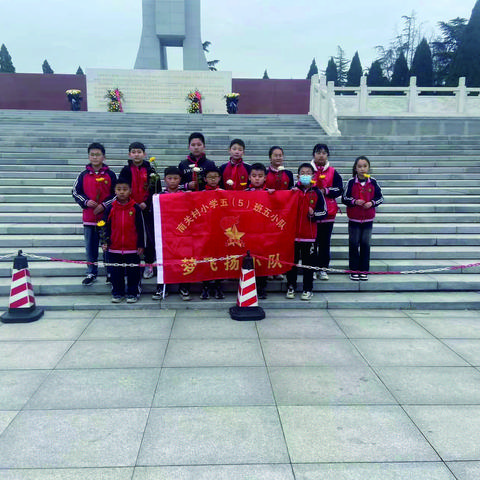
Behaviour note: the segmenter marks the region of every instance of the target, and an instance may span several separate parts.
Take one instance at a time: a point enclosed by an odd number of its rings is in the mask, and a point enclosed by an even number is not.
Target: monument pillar
[[[201,41],[200,12],[200,0],[142,0],[142,10],[143,26],[140,44],[134,69],[168,69],[166,47],[183,47],[183,70],[208,70],[207,64]]]

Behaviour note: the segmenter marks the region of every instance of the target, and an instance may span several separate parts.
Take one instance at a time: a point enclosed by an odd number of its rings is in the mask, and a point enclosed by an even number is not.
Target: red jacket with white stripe
[[[342,201],[347,207],[347,215],[350,221],[358,222],[361,223],[373,221],[376,212],[375,208],[384,201],[379,185],[373,177],[367,178],[363,185],[358,179],[356,175],[348,181]],[[372,202],[372,207],[366,209],[359,205],[354,204],[357,199],[360,199],[366,202]]]

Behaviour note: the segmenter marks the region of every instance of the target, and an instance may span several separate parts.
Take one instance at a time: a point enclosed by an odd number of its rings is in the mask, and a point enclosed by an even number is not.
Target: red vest
[[[92,167],[87,167],[88,174],[83,177],[83,190],[86,197],[98,203],[103,203],[110,195],[112,184],[112,179],[106,172],[109,167],[103,166],[96,174]],[[97,215],[93,214],[93,208],[88,207],[83,210],[83,223],[89,225],[94,225],[103,218],[103,211]]]
[[[330,188],[333,184],[333,182],[335,171],[334,167],[328,167],[326,171],[317,170],[315,176],[316,186],[320,189],[326,189]],[[326,195],[324,195],[328,214],[325,220],[334,219],[338,211],[338,206],[335,198],[330,198]]]
[[[266,178],[266,188],[270,189],[281,190],[288,190],[289,178],[285,171],[278,171],[276,172],[269,169]]]
[[[148,180],[147,169],[142,167],[143,166],[138,167],[132,163],[130,167],[132,177],[132,181],[131,190],[132,188],[131,198],[138,204],[146,202],[149,193],[148,188]]]
[[[368,178],[363,186],[356,178],[352,187],[351,197],[355,199],[361,199],[367,202],[374,200],[375,188],[371,181]],[[373,221],[376,211],[374,207],[366,209],[361,206],[355,205],[353,206],[347,206],[347,215],[350,220],[360,222],[364,222]]]
[[[248,185],[248,172],[242,160],[234,166],[230,160],[223,171],[223,182],[226,190],[245,190]],[[233,181],[233,186],[228,183],[229,179]]]
[[[317,234],[317,223],[310,221],[309,214],[309,207],[315,209],[318,199],[318,191],[314,190],[311,187],[308,191],[299,190],[299,199],[295,241],[307,241],[311,242],[315,241]]]
[[[126,204],[121,204],[115,200],[112,204],[112,208],[108,217],[108,221],[110,222],[111,232],[109,251],[116,253],[135,253],[137,250],[137,242],[138,238],[136,229],[135,218],[136,218],[135,201],[132,199]]]

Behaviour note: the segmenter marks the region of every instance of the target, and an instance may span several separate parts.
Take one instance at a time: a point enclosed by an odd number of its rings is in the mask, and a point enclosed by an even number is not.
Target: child
[[[342,201],[347,207],[347,215],[349,219],[348,232],[349,230],[349,269],[356,272],[360,271],[364,273],[350,273],[350,279],[354,281],[368,281],[367,271],[369,271],[370,251],[370,241],[372,232],[373,220],[375,216],[375,208],[383,202],[381,190],[375,179],[371,177],[368,173],[370,169],[370,162],[366,156],[359,156],[355,161],[353,166],[352,177],[348,182]]]
[[[151,213],[151,193],[149,187],[149,182],[150,176],[154,171],[149,162],[145,160],[146,154],[146,149],[144,144],[140,142],[134,142],[129,145],[129,157],[128,164],[124,166],[119,175],[127,181],[131,186],[131,197],[140,207],[143,213],[147,234],[147,246],[145,250],[145,262],[152,265],[155,261],[155,256],[153,226],[153,217]],[[146,279],[152,278],[154,274],[152,266],[146,266],[142,276]]]
[[[266,183],[267,188],[278,190],[287,190],[292,188],[294,183],[292,171],[287,170],[283,167],[284,157],[284,152],[282,148],[278,146],[272,146],[269,151],[270,165],[267,172]]]
[[[221,178],[220,170],[217,166],[206,167],[205,174],[205,190],[209,191],[218,190],[223,190],[219,185]]]
[[[173,194],[182,193],[185,191],[180,188],[181,180],[181,172],[179,168],[174,166],[171,166],[164,169],[164,178],[165,188],[162,194]],[[156,291],[152,296],[152,299],[156,300],[160,300],[169,294],[163,284],[157,284]],[[190,284],[181,284],[179,287],[179,292],[183,300],[190,301]]]
[[[112,303],[120,303],[127,294],[126,303],[136,303],[141,293],[141,280],[140,257],[143,253],[145,245],[145,227],[141,208],[131,197],[132,190],[127,179],[119,177],[115,189],[116,199],[105,212],[105,221],[104,240],[102,246],[103,250],[108,253],[109,263],[128,264],[135,264],[139,266],[111,266]],[[127,276],[127,287],[125,290],[125,276]]]
[[[84,235],[87,265],[87,273],[81,284],[85,286],[90,286],[96,281],[98,270],[96,263],[98,259],[98,252],[100,239],[99,234],[100,232],[97,226],[97,222],[102,219],[104,211],[113,202],[116,179],[115,174],[104,164],[105,156],[105,149],[103,145],[99,143],[91,143],[87,149],[90,163],[86,167],[86,169],[79,174],[73,186],[72,194],[75,200],[83,208],[83,217]],[[107,283],[111,282],[107,272]]]
[[[230,160],[221,166],[220,170],[222,177],[222,183],[224,188],[228,190],[245,190],[248,185],[248,179],[250,171],[250,165],[243,162],[243,158],[245,150],[245,144],[243,140],[239,139],[235,139],[231,141],[229,149],[230,156]]]
[[[181,161],[178,167],[181,173],[181,182],[183,185],[185,190],[205,190],[205,171],[209,168],[215,167],[215,163],[207,158],[205,155],[205,139],[203,133],[195,132],[190,135],[188,140],[190,153],[185,160]]]
[[[254,191],[265,190],[269,193],[272,193],[276,190],[272,189],[267,189],[266,182],[267,175],[267,171],[264,165],[260,163],[256,163],[251,166],[249,177],[250,184],[246,191]],[[267,283],[267,276],[260,276],[256,278],[258,294],[258,299],[266,299],[267,297],[266,287]]]
[[[315,266],[316,262],[316,254],[315,241],[317,233],[317,222],[327,215],[325,201],[322,193],[314,184],[314,169],[312,165],[308,163],[302,163],[298,169],[298,188],[300,194],[296,230],[294,261],[296,265],[301,258],[303,266]],[[309,302],[313,296],[313,269],[303,269],[303,291],[301,299]],[[295,298],[295,292],[297,284],[297,267],[293,266],[291,270],[287,273],[287,289],[286,298],[291,299]]]
[[[330,252],[331,237],[336,215],[338,210],[336,198],[341,196],[343,192],[343,184],[342,179],[338,172],[329,164],[329,150],[327,145],[323,144],[318,144],[313,147],[312,156],[313,158],[311,163],[315,171],[315,177],[316,185],[320,190],[324,196],[326,202],[327,212],[327,216],[318,223],[317,230],[316,246],[318,254],[318,266],[324,268],[329,267],[331,257]],[[328,280],[328,276],[327,272],[322,270],[320,273],[320,280]]]

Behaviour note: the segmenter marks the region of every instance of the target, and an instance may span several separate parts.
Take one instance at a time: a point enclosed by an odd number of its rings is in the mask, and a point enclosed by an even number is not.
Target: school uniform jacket
[[[108,246],[108,251],[113,253],[126,254],[136,253],[138,248],[145,248],[146,237],[144,221],[141,208],[136,204],[134,200],[130,199],[129,203],[121,204],[115,200],[105,213],[105,240]]]
[[[221,179],[222,187],[228,190],[245,190],[248,186],[248,178],[250,173],[251,167],[250,165],[243,162],[243,160],[235,164],[230,161],[224,164],[220,167]],[[228,182],[232,181],[234,183],[232,185]]]
[[[288,190],[292,188],[294,183],[293,174],[291,171],[283,169],[284,170],[275,170],[270,166],[268,169],[265,183],[267,188],[277,190]]]
[[[89,163],[83,172],[81,172],[75,181],[73,186],[72,193],[74,199],[83,208],[83,224],[88,225],[95,226],[99,220],[103,219],[104,211],[97,215],[93,215],[94,208],[87,206],[87,202],[91,200],[102,204],[105,209],[111,205],[115,196],[114,192],[116,181],[116,176],[104,163],[97,173]]]
[[[321,191],[314,185],[306,190],[299,186],[299,196],[298,213],[296,223],[296,232],[295,241],[304,242],[313,242],[316,240],[317,232],[317,223],[327,216],[325,200]],[[312,207],[314,211],[313,215],[309,215],[309,207]]]
[[[144,203],[149,206],[151,202],[151,196],[149,187],[150,179],[150,175],[155,171],[148,161],[144,160],[140,166],[136,166],[130,158],[127,165],[123,167],[118,177],[126,180],[130,183],[132,192],[131,197],[137,204]]]
[[[215,167],[215,163],[209,159],[203,154],[198,160],[190,153],[185,160],[181,161],[178,167],[181,173],[181,183],[186,191],[188,188],[188,183],[193,181],[194,173],[197,175],[198,183],[198,190],[205,190],[205,171],[210,168]],[[193,169],[195,166],[201,170],[198,172],[194,172]]]
[[[376,211],[376,207],[384,201],[380,187],[374,177],[367,178],[363,186],[356,176],[349,180],[341,201],[347,206],[347,215],[350,221],[362,223],[368,222],[372,222],[375,216]],[[355,205],[355,200],[359,199],[365,200],[365,202],[372,202],[372,207],[366,209],[359,205]]]
[[[327,209],[327,215],[321,222],[334,222],[338,209],[336,198],[341,196],[343,192],[343,184],[342,179],[338,172],[332,167],[328,165],[324,168],[318,168],[312,159],[311,163],[315,170],[314,180],[316,181],[316,186],[320,189],[324,188],[325,192],[324,196],[326,201]]]

